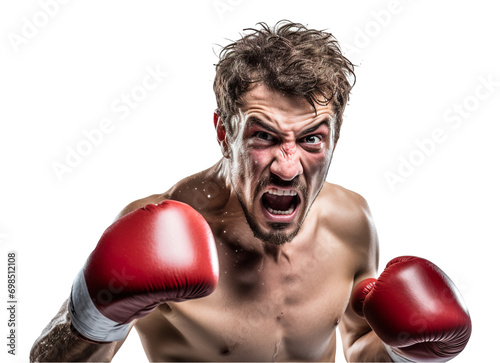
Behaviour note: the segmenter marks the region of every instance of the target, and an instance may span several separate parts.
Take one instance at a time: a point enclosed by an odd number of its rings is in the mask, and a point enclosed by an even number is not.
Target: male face
[[[244,95],[241,109],[236,121],[238,125],[229,145],[230,157],[231,183],[245,213],[248,222],[255,236],[266,242],[276,245],[291,241],[297,234],[314,200],[321,189],[326,177],[334,148],[333,127],[334,115],[331,105],[316,105],[316,110],[302,97],[285,95],[262,84],[256,84]]]

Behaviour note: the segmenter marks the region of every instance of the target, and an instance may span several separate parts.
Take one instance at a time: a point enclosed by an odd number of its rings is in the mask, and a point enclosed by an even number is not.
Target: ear
[[[219,116],[215,111],[214,113],[214,121],[213,119],[215,129],[216,129],[217,134],[217,138],[219,142],[220,143],[224,141],[225,139],[226,134],[224,125],[223,124],[222,120],[220,120]]]
[[[217,127],[219,119],[219,114],[218,116],[217,112],[214,112],[213,123],[214,121],[214,126],[217,130]]]
[[[213,119],[215,130],[216,128],[217,135],[217,139],[221,147],[224,157],[228,157],[228,148],[226,140],[226,131],[223,123],[219,116],[215,111],[214,113],[214,121]]]

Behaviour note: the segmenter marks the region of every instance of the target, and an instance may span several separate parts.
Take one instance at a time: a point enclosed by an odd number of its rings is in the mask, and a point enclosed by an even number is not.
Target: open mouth
[[[289,189],[276,188],[272,188],[263,194],[262,199],[262,204],[266,211],[275,216],[291,216],[294,212],[300,202],[300,199],[296,191]]]

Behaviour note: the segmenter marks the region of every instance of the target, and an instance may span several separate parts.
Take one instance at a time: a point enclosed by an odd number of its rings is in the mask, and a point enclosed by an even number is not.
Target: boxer
[[[393,259],[377,280],[379,246],[375,227],[366,201],[356,193],[325,181],[339,135],[342,117],[354,79],[353,65],[343,56],[335,39],[329,33],[309,29],[299,24],[281,21],[273,29],[264,24],[222,50],[214,84],[218,108],[213,119],[222,158],[210,168],[180,181],[165,193],[152,195],[129,204],[105,232],[76,278],[68,299],[34,344],[29,358],[33,361],[110,361],[124,342],[132,326],[137,330],[147,356],[152,361],[335,361],[336,331],[340,331],[347,361],[447,361],[463,351],[471,334],[471,320],[462,298],[450,279],[430,261],[415,257]]]

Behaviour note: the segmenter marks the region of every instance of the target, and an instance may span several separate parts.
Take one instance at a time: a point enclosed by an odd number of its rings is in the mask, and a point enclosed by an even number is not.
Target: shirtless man
[[[70,297],[34,344],[29,358],[33,361],[110,361],[134,325],[150,361],[334,361],[336,349],[336,327],[340,332],[347,361],[450,360],[465,347],[471,331],[470,318],[457,290],[441,271],[428,261],[417,258],[394,259],[377,281],[378,241],[367,203],[360,195],[325,181],[337,140],[354,73],[352,64],[343,57],[334,38],[328,33],[307,29],[301,25],[284,22],[271,29],[265,25],[225,48],[221,54],[214,86],[218,107],[213,119],[223,156],[214,166],[179,182],[164,194],[153,195],[129,204],[106,231],[75,281]]]

